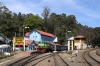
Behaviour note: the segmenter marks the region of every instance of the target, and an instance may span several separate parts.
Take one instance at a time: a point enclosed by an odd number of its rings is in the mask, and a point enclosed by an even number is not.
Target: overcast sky
[[[60,14],[65,13],[67,15],[75,15],[76,17],[77,22],[81,23],[82,25],[86,25],[90,27],[100,27],[100,0],[0,0],[0,2],[1,2],[11,11],[16,13],[21,12],[23,14],[30,14],[28,13],[39,14],[41,16],[42,11],[43,13],[43,7],[46,6],[50,8],[50,12],[53,13],[53,12],[57,14]]]

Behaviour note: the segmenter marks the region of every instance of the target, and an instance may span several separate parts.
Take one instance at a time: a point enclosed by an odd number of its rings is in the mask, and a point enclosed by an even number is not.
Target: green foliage
[[[94,32],[93,37],[93,38],[91,42],[92,42],[93,47],[98,46],[100,47],[100,27],[97,27],[93,29],[93,34]]]
[[[28,18],[25,19],[25,21],[24,25],[28,27],[29,27],[29,31],[32,31],[34,29],[40,29],[41,27],[42,18],[37,15],[30,14]],[[27,29],[26,28],[26,30],[27,30]]]
[[[68,33],[67,34],[69,36],[75,36],[79,34],[80,34],[86,37],[87,38],[86,41],[87,44],[91,44],[95,46],[96,45],[100,46],[99,42],[100,43],[99,39],[100,41],[100,28],[91,28],[87,26],[84,26],[77,22],[76,17],[73,15],[67,15],[63,13],[61,14],[51,13],[50,15],[50,9],[48,7],[44,7],[43,13],[42,14],[43,18],[40,17],[40,16],[32,14],[33,13],[27,14],[23,14],[19,12],[18,14],[14,13],[13,13],[10,11],[9,10],[5,5],[2,4],[4,3],[0,3],[0,33],[4,34],[6,36],[12,40],[12,39],[15,35],[18,36],[22,36],[23,32],[23,28],[25,27],[30,27],[26,29],[25,28],[25,32],[32,31],[34,29],[39,29],[53,34],[57,36],[58,38],[58,43],[62,44],[62,45],[66,43],[66,31],[67,30],[72,32]],[[23,26],[24,24],[24,27]]]
[[[47,7],[44,7],[44,9],[42,15],[44,19],[43,18],[43,23],[42,26],[46,26],[42,28],[46,31],[48,31],[49,26],[48,28],[48,22],[50,11],[51,10]]]
[[[0,59],[5,58],[7,56],[4,54],[0,53]]]
[[[11,38],[15,35],[18,36],[22,36],[22,33],[24,27],[26,27],[30,27],[26,29],[25,28],[25,32],[32,31],[34,29],[40,29],[44,31],[49,32],[57,36],[60,44],[64,44],[66,41],[66,37],[65,33],[66,35],[66,30],[69,30],[73,32],[74,33],[69,33],[69,35],[74,36],[77,34],[76,23],[77,25],[76,20],[76,19],[74,15],[65,16],[67,15],[63,13],[61,14],[51,13],[50,15],[50,9],[48,7],[44,7],[44,9],[42,15],[44,17],[43,19],[37,15],[31,14],[33,13],[28,14],[24,15],[26,14],[22,14],[19,12],[18,14],[14,13],[11,12],[11,10],[10,12],[8,8],[5,8],[7,7],[1,4],[2,6],[0,7],[2,7],[0,16],[3,18],[0,18],[1,22],[0,20],[0,26],[1,24],[0,29],[1,31],[0,32],[7,36],[7,37]],[[23,24],[24,26],[23,28]]]

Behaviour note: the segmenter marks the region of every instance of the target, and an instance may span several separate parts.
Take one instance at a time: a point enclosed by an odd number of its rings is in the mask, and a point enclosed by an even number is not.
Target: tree
[[[41,29],[41,26],[42,18],[37,15],[30,14],[28,18],[25,19],[25,21],[24,25],[27,27],[29,27],[29,31],[32,31],[34,29]],[[27,30],[26,28],[25,30]]]
[[[51,10],[47,7],[44,7],[44,9],[42,15],[44,17],[43,22],[44,20],[43,24],[44,28],[43,27],[44,31],[48,32],[48,22],[50,11]]]
[[[86,43],[89,44],[87,45],[92,44],[92,40],[94,39],[94,33],[93,28],[86,26],[82,26],[79,31],[79,34],[85,36],[86,38]]]
[[[100,48],[100,27],[97,27],[93,29],[94,35],[92,36],[94,36],[91,42],[92,42],[92,44],[95,48],[95,46],[99,46]]]
[[[10,11],[9,10],[5,5],[2,4],[4,3],[0,3],[0,33],[1,33],[7,36],[8,37],[12,37],[12,33],[11,33],[13,28],[11,24],[12,24],[12,12]]]
[[[23,28],[23,24],[25,28],[26,27],[29,27],[29,29],[25,29],[25,32],[30,31],[32,31],[34,29],[40,29],[47,32],[51,33],[57,36],[58,37],[58,41],[60,44],[64,44],[66,41],[66,30],[70,31],[72,32],[67,34],[70,36],[75,36],[79,34],[80,34],[86,37],[87,38],[86,41],[87,44],[91,44],[100,46],[99,42],[100,38],[98,37],[100,37],[99,33],[100,35],[100,30],[99,26],[98,28],[93,28],[86,26],[84,26],[77,22],[76,17],[73,15],[69,15],[65,16],[67,15],[63,13],[61,14],[51,13],[50,15],[50,8],[46,7],[45,6],[42,14],[43,18],[43,20],[40,16],[32,14],[33,13],[27,14],[22,14],[21,12],[17,13],[19,14],[13,13],[10,11],[9,10],[4,4],[0,2],[0,33],[1,33],[10,38],[14,37],[15,32],[16,34],[16,36],[22,36]]]

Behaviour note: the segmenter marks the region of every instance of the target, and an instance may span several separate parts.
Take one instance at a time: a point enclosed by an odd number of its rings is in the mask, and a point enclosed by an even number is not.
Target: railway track
[[[48,58],[53,56],[55,54],[51,53],[41,53],[43,54],[37,53],[33,53],[32,55],[19,60],[13,63],[6,65],[7,66],[34,66],[41,62],[42,61]]]
[[[54,56],[54,60],[55,66],[69,66],[66,61],[65,62],[63,58],[60,58],[62,57],[58,54],[60,53],[56,53]]]
[[[89,52],[93,50],[86,50],[88,51],[83,52],[85,51],[83,51],[78,53],[77,56],[73,57],[72,59],[68,59],[65,55],[65,53],[58,52],[54,53],[41,53],[43,54],[39,53],[33,53],[29,56],[21,59],[15,62],[11,63],[7,65],[3,65],[6,66],[49,66],[47,65],[52,66],[74,66],[72,65],[77,66],[100,66],[100,62],[99,64],[95,59],[95,57],[93,58],[92,59],[91,52]],[[64,53],[64,58],[63,56]],[[94,56],[93,53],[92,55]],[[83,53],[84,52],[84,55]],[[74,58],[76,59],[73,59]]]
[[[99,64],[98,61],[97,61],[91,57],[89,53],[91,53],[89,52],[94,50],[89,50],[83,53],[85,54],[83,56],[86,62],[91,66],[100,66],[100,62]]]
[[[49,58],[54,57],[54,66],[69,66],[60,56],[58,53],[44,53],[40,55],[41,54],[35,53],[30,56],[19,60],[15,62],[8,65],[6,66],[38,66],[38,64],[45,60]],[[49,60],[48,62],[50,62]],[[59,64],[58,65],[58,63],[59,63]]]
[[[22,66],[22,64],[33,58],[34,58],[40,54],[41,53],[34,53],[29,56],[16,61],[7,65],[8,66]]]
[[[39,63],[50,57],[51,57],[55,54],[49,53],[45,54],[44,54],[36,57],[22,64],[24,65],[21,66],[35,66]]]

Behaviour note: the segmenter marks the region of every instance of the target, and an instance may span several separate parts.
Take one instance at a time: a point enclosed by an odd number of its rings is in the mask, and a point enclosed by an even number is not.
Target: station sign
[[[24,37],[14,37],[14,44],[24,44]]]

